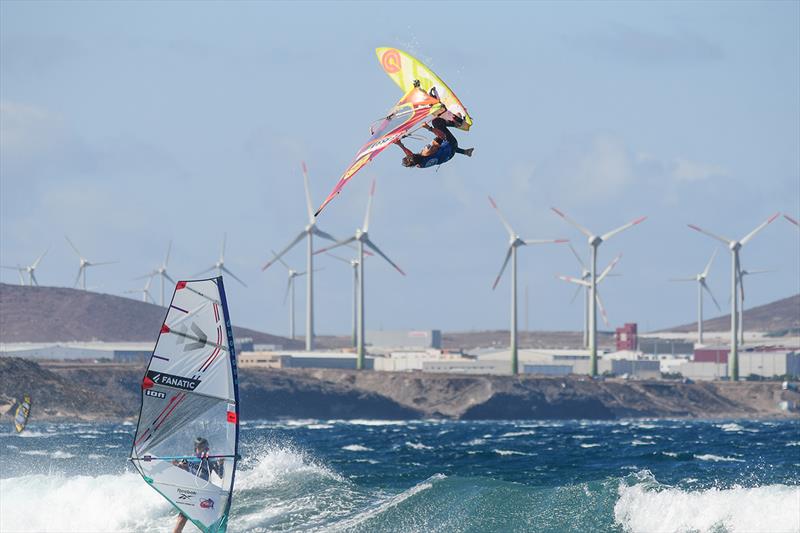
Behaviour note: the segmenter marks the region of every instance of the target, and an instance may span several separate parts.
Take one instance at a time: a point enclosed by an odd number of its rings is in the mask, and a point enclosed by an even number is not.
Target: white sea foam
[[[120,475],[85,476],[66,477],[55,475],[31,475],[0,480],[0,531],[26,532],[76,531],[85,532],[129,531],[169,531],[174,524],[169,503],[146,485],[137,474],[128,473]]]
[[[406,441],[405,444],[407,447],[418,450],[431,450],[435,448],[428,446],[422,443]]]
[[[524,456],[529,456],[536,455],[534,454],[512,450],[493,449],[492,451],[497,454],[503,456],[517,455]]]
[[[29,455],[41,456],[45,456],[49,455],[49,452],[42,450],[27,450],[19,452],[20,454]]]
[[[368,451],[372,451],[372,449],[368,447],[362,445],[356,444],[351,444],[342,447],[343,450],[357,452]]]
[[[589,448],[598,447],[602,445],[598,443],[582,443],[579,445],[583,448]]]
[[[779,533],[800,531],[800,486],[772,485],[750,488],[737,487],[726,489],[687,490],[660,485],[648,472],[639,473],[640,481],[632,485],[621,483],[619,489],[619,498],[614,507],[615,522],[629,532],[665,533],[694,531],[705,532],[727,531],[731,533],[742,532],[762,532]]]
[[[464,443],[464,445],[469,446],[479,446],[485,444],[485,439],[481,438],[476,438],[471,440]]]
[[[695,454],[694,457],[699,460],[718,462],[745,462],[744,460],[731,457],[726,457],[710,454],[703,454],[699,455]]]
[[[248,452],[241,471],[237,469],[236,480],[237,489],[246,490],[265,486],[288,479],[299,477],[312,477],[325,478],[337,481],[345,481],[342,477],[329,468],[310,457],[306,452],[287,446],[278,446],[266,444]]]
[[[791,446],[800,446],[800,441],[792,441],[788,443],[784,446],[790,447]]]
[[[314,430],[330,429],[334,427],[333,426],[328,424],[311,424],[307,426],[307,429]]]
[[[637,439],[638,440],[633,440],[631,443],[632,446],[653,445],[656,443],[652,442],[639,440]]]
[[[717,425],[715,426],[719,428],[726,432],[747,432],[756,433],[760,431],[755,428],[745,428],[739,424],[733,423],[725,423],[727,424]]]
[[[506,437],[513,437],[524,436],[533,435],[537,432],[530,430],[528,431],[524,431],[508,432],[501,435],[500,436],[501,438]]]
[[[404,426],[409,425],[409,421],[393,420],[382,420],[360,419],[354,419],[352,420],[348,420],[344,422],[355,425],[376,426]]]

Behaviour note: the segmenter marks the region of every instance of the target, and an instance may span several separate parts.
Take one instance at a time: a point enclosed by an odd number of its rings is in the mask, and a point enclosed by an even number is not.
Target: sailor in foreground
[[[446,121],[438,116],[430,125],[423,126],[435,135],[434,140],[423,148],[420,153],[416,154],[403,145],[400,139],[394,142],[404,151],[405,156],[402,160],[403,166],[410,167],[425,168],[442,164],[450,160],[457,153],[471,157],[475,148],[463,149],[458,146],[458,142],[454,135],[449,131],[448,127],[459,125],[454,121]]]
[[[224,465],[222,459],[209,460],[209,444],[206,438],[201,437],[197,437],[194,442],[194,454],[197,459],[187,460],[188,459],[177,460],[173,460],[172,464],[181,468],[203,480],[208,481],[212,471],[222,478],[224,474]],[[186,515],[180,513],[176,524],[173,533],[182,533],[188,519]]]

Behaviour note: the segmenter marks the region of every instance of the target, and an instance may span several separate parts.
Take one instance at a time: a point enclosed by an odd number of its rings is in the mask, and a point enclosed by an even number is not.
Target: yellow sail
[[[414,80],[419,80],[421,88],[428,93],[434,87],[439,98],[451,114],[461,116],[464,122],[458,127],[463,130],[469,130],[472,124],[472,120],[465,107],[451,89],[432,71],[421,62],[409,54],[399,49],[387,47],[380,47],[375,50],[382,68],[405,94],[413,87]]]

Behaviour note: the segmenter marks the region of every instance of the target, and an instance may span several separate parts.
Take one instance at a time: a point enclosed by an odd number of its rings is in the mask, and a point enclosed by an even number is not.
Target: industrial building
[[[370,331],[366,331],[365,341],[371,350],[383,352],[387,350],[406,349],[441,349],[442,345],[442,336],[440,330],[380,330]]]
[[[113,343],[109,342],[66,342],[62,343],[0,343],[0,357],[17,357],[29,359],[46,360],[111,360],[124,363],[137,363],[149,360],[154,344],[153,342],[140,343],[128,342]]]
[[[281,368],[321,368],[356,369],[357,356],[355,353],[334,351],[314,351],[310,352],[304,351],[244,351],[237,354],[237,364],[242,367]],[[367,356],[365,360],[365,369],[374,369],[374,358]]]

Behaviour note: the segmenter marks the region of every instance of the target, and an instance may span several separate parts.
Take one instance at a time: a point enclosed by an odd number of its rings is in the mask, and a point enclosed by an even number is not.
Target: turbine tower
[[[353,347],[357,347],[357,319],[358,297],[359,275],[358,276],[359,261],[357,258],[349,259],[330,253],[325,254],[341,262],[348,264],[353,269],[353,304],[352,311],[353,315],[352,320],[351,342]]]
[[[80,259],[79,269],[73,285],[73,288],[77,287],[80,280],[82,290],[87,290],[86,283],[86,271],[89,267],[113,264],[117,263],[117,261],[100,262],[92,262],[84,258],[73,242],[65,234],[65,238]]]
[[[167,266],[169,261],[172,242],[170,239],[165,258],[161,265],[145,275],[134,279],[143,279],[147,278],[150,279],[155,276],[161,277],[161,305],[163,308],[166,304],[165,297],[165,280],[170,282],[171,284],[175,284],[177,282],[167,273]],[[149,280],[147,286],[149,289]],[[154,298],[152,303],[155,303]]]
[[[370,215],[375,189],[375,180],[373,180],[368,200],[365,218],[362,228],[357,229],[354,236],[340,241],[329,247],[318,250],[315,254],[325,252],[338,247],[358,241],[358,280],[359,288],[358,295],[357,361],[357,369],[364,369],[365,361],[365,313],[364,270],[365,246],[371,249],[391,265],[401,274],[405,276],[403,270],[384,254],[370,238],[368,232]]]
[[[698,323],[697,327],[698,333],[698,344],[703,345],[703,291],[706,291],[712,299],[718,310],[722,311],[717,301],[706,282],[711,266],[717,253],[715,249],[704,270],[693,277],[681,278],[674,278],[669,280],[673,282],[697,282],[698,298]]]
[[[277,257],[277,253],[273,250],[271,251],[276,260],[287,269],[288,277],[286,290],[283,301],[285,306],[288,297],[291,296],[289,303],[289,321],[290,339],[295,340],[295,314],[294,310],[295,294],[295,289],[294,282],[295,278],[306,275],[306,271],[300,272],[293,269],[285,262],[281,259]]]
[[[591,284],[587,279],[582,278],[580,279],[568,276],[559,275],[558,278],[564,281],[579,285],[578,289],[582,287],[588,291]],[[608,276],[610,276],[612,271],[621,258],[622,254],[619,254],[600,274],[597,279],[597,286]],[[595,299],[600,310],[604,322],[608,327],[609,323],[607,313],[600,297],[599,290],[595,290],[595,294],[596,298]]]
[[[220,257],[217,262],[208,268],[194,275],[195,276],[199,276],[216,270],[218,276],[222,276],[224,272],[229,275],[245,287],[247,287],[247,285],[227,268],[224,263],[224,257],[226,246],[226,235],[224,233]]]
[[[589,345],[589,317],[589,295],[590,289],[587,285],[582,288],[584,293],[583,304],[583,347],[588,349]],[[587,281],[590,279],[591,273],[577,252],[572,245],[568,243],[569,248],[578,262],[581,268],[581,275],[580,280]],[[579,285],[570,303],[574,302],[575,299],[582,289]]]
[[[494,282],[492,289],[494,290],[498,284],[505,269],[510,259],[512,263],[511,274],[511,316],[510,339],[511,363],[511,373],[515,375],[518,374],[518,365],[517,296],[517,250],[520,246],[540,244],[560,243],[569,242],[565,239],[521,239],[502,214],[497,205],[491,196],[489,196],[489,202],[494,209],[508,233],[509,237],[507,253],[499,273]]]
[[[298,236],[262,267],[262,271],[268,268],[303,239],[307,237],[307,265],[306,270],[308,274],[307,279],[306,302],[306,350],[311,352],[314,348],[314,328],[313,283],[314,276],[313,259],[313,236],[315,235],[335,243],[337,239],[317,227],[311,200],[307,170],[305,162],[302,162],[302,168],[307,207],[308,223]]]
[[[731,341],[730,354],[728,362],[729,378],[735,381],[739,379],[737,334],[738,330],[738,300],[737,296],[738,280],[738,276],[740,268],[739,257],[740,249],[745,245],[759,232],[778,217],[780,213],[775,213],[740,240],[733,240],[717,235],[692,224],[688,224],[690,228],[706,235],[727,245],[731,253],[731,328]]]
[[[20,286],[24,286],[26,285],[24,276],[22,275],[26,272],[26,268],[18,265],[16,266],[12,266],[2,265],[0,268],[11,270],[16,270],[18,274],[20,282]]]
[[[596,273],[597,265],[597,253],[599,246],[613,236],[644,221],[646,217],[640,217],[626,224],[599,236],[591,232],[582,226],[562,212],[555,208],[551,208],[554,212],[576,228],[587,237],[591,255],[590,266],[590,295],[589,300],[590,304],[589,323],[589,337],[591,372],[591,376],[597,376],[597,318],[596,293],[597,277]]]
[[[739,306],[739,336],[741,345],[745,345],[744,328],[743,323],[745,294],[744,287],[744,279],[746,276],[773,272],[773,270],[747,270],[739,268],[739,295],[740,299]]]

